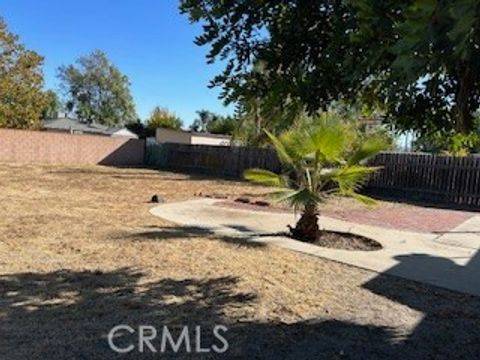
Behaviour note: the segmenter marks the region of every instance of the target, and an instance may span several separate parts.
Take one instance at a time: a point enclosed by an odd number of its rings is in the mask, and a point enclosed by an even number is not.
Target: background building
[[[156,131],[156,142],[160,144],[167,143],[178,143],[182,144],[203,145],[226,146],[230,146],[231,142],[231,136],[206,133],[202,133],[179,130],[176,130],[164,128],[158,128]]]

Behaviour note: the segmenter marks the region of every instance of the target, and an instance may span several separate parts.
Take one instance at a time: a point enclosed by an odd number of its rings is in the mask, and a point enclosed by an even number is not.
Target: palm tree
[[[374,203],[373,199],[357,193],[361,184],[378,168],[370,167],[364,164],[365,160],[388,147],[385,141],[377,137],[368,137],[360,144],[352,148],[352,135],[347,131],[343,122],[329,114],[323,114],[309,126],[285,132],[279,136],[266,132],[282,164],[283,174],[278,174],[262,169],[248,169],[244,175],[247,180],[264,185],[272,186],[278,188],[270,194],[275,200],[286,202],[296,210],[302,210],[302,215],[294,228],[290,227],[292,237],[305,241],[312,242],[317,240],[321,234],[318,223],[319,205],[333,195],[349,196],[365,203]]]

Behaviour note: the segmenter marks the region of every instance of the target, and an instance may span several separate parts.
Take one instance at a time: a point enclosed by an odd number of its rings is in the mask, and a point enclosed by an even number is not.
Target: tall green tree
[[[43,75],[42,70],[43,58],[35,52],[27,49],[20,42],[18,36],[11,33],[8,29],[6,24],[2,18],[0,18],[0,127],[19,128],[36,128],[40,127],[40,121],[42,113],[46,103],[46,97],[43,91]]]
[[[55,91],[51,90],[47,90],[45,93],[46,100],[46,104],[42,112],[42,118],[45,119],[53,118],[57,116],[58,112],[60,112],[62,108],[62,103],[59,97]]]
[[[126,128],[134,133],[140,137],[138,138],[144,139],[148,137],[154,137],[155,135],[155,130],[157,129],[152,129],[147,126],[141,119],[137,119],[136,121],[133,121],[126,124],[125,125]]]
[[[153,110],[147,122],[147,127],[150,131],[154,131],[158,128],[166,128],[178,130],[182,128],[183,122],[177,115],[166,108],[161,107],[157,106]]]
[[[193,122],[190,127],[191,130],[197,132],[207,132],[208,125],[212,122],[216,121],[219,117],[220,116],[208,110],[203,109],[198,111],[197,112],[197,117]]]
[[[327,108],[334,101],[361,101],[385,109],[386,119],[394,121],[398,129],[414,129],[421,133],[443,129],[467,133],[472,130],[473,114],[480,105],[480,3],[476,0],[313,0],[309,1],[243,0],[237,1],[181,0],[180,10],[189,15],[191,21],[203,23],[203,33],[196,38],[196,44],[210,46],[208,62],[222,60],[227,64],[224,71],[212,80],[211,86],[223,86],[223,98],[227,101],[236,101],[246,91],[253,91],[263,97],[262,91],[255,88],[259,82],[265,89],[274,88],[279,100],[285,102],[302,102],[310,113]],[[260,61],[268,68],[263,74],[252,75],[253,64]]]
[[[223,116],[212,112],[208,110],[198,110],[197,113],[197,118],[195,119],[190,127],[191,130],[197,132],[208,132],[214,134],[218,134],[231,135],[235,131],[237,123],[236,119],[232,117],[228,116]]]
[[[130,83],[128,77],[120,72],[120,70],[110,61],[104,52],[97,50],[88,55],[80,57],[74,65],[62,66],[58,69],[58,76],[60,80],[67,97],[67,105],[68,109],[75,112],[78,117],[83,120],[93,121],[110,126],[115,125],[128,123],[136,119],[135,106],[130,91]]]
[[[232,135],[237,127],[238,123],[237,119],[231,116],[222,116],[213,122],[207,127],[207,131],[212,134],[228,135]]]

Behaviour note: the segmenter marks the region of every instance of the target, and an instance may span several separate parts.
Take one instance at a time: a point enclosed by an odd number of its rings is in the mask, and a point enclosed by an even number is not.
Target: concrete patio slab
[[[163,204],[152,209],[151,214],[184,226],[207,229],[221,236],[233,236],[242,238],[246,241],[274,245],[311,255],[336,261],[381,273],[389,274],[446,288],[474,295],[480,296],[480,257],[479,246],[458,246],[443,236],[447,235],[409,232],[347,222],[320,216],[320,226],[327,230],[350,232],[371,238],[382,244],[383,249],[372,252],[331,249],[305,243],[281,236],[258,236],[285,231],[287,225],[295,224],[295,216],[291,214],[228,208],[216,206],[216,199],[199,199],[189,201]],[[480,225],[474,217],[466,226],[471,232],[473,228],[480,229]]]

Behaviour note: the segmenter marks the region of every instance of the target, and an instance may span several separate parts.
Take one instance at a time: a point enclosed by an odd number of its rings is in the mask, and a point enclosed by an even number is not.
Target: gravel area
[[[150,215],[148,202],[154,193],[167,202],[190,199],[198,192],[213,192],[227,196],[260,196],[267,189],[242,183],[139,169],[118,169],[102,167],[18,166],[0,164],[0,359],[226,358],[276,359],[480,359],[480,299],[272,247],[250,246],[231,238],[222,238],[203,231],[177,226]],[[137,347],[130,353],[120,356],[109,349],[106,337],[110,329],[117,324],[127,324],[138,330],[138,325],[151,325],[160,330],[164,324],[175,332],[187,324],[192,331],[197,324],[203,328],[202,347],[215,342],[210,331],[216,323],[224,325],[229,329],[224,335],[230,346],[226,353],[187,354],[183,348],[177,353],[139,353]],[[117,341],[134,341],[135,337],[131,335]],[[159,349],[160,340],[152,341]]]

